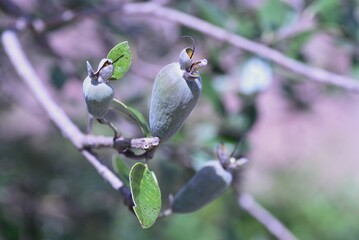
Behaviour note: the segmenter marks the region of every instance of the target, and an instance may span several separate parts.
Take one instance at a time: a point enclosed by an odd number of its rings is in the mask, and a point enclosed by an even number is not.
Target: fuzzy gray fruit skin
[[[150,127],[152,135],[160,138],[161,142],[167,141],[171,137],[178,132],[186,119],[195,106],[202,90],[202,81],[200,77],[192,80],[186,80],[183,76],[185,71],[181,70],[179,62],[175,62],[166,66],[160,71],[155,80],[152,91],[151,106],[150,105],[149,119]]]
[[[178,213],[186,213],[193,212],[203,207],[218,197],[223,194],[230,185],[232,181],[232,174],[224,169],[223,168],[219,161],[215,160],[210,161],[199,170],[185,186],[181,188],[179,192],[175,195],[174,200],[171,207],[173,212]]]
[[[111,85],[107,82],[101,82],[95,79],[90,79],[92,78],[88,77],[83,81],[83,92],[88,112],[94,117],[98,119],[103,118],[105,114],[106,114],[114,96],[114,91]]]

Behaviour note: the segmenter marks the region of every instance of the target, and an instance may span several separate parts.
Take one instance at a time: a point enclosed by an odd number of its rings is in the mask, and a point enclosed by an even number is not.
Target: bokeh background
[[[165,206],[168,202],[168,195],[177,191],[194,173],[192,167],[205,160],[215,159],[215,146],[223,140],[231,151],[239,139],[245,139],[240,150],[250,161],[240,174],[235,185],[238,190],[251,193],[260,203],[279,219],[300,239],[359,239],[359,161],[358,157],[359,131],[359,96],[341,89],[308,81],[255,56],[205,35],[157,17],[123,16],[119,10],[106,14],[90,14],[39,33],[28,30],[21,32],[20,37],[25,50],[51,95],[81,129],[86,131],[87,115],[82,96],[82,81],[86,75],[85,61],[89,60],[94,67],[117,42],[128,40],[133,54],[133,62],[129,73],[120,81],[113,83],[117,98],[140,111],[147,117],[152,83],[159,70],[168,63],[177,61],[179,52],[192,43],[181,36],[190,34],[196,41],[196,59],[208,58],[209,65],[202,71],[204,89],[202,97],[181,131],[171,142],[162,147],[150,164],[158,176]],[[234,239],[275,239],[268,231],[249,214],[241,210],[234,190],[228,190],[225,195],[196,213],[172,216],[158,220],[152,228],[143,231],[135,217],[122,202],[121,196],[107,184],[54,126],[14,70],[1,47],[0,63],[0,239]],[[200,18],[240,35],[276,49],[288,56],[310,65],[359,79],[359,8],[355,0],[273,0],[171,1],[155,1],[156,2]],[[105,6],[126,4],[118,1],[56,0],[4,0],[0,5],[0,31],[14,23],[22,14],[46,20],[67,10],[91,9],[95,12]],[[125,137],[141,137],[138,127],[110,112],[110,116]],[[104,162],[111,167],[112,150],[100,150],[99,154]],[[111,135],[111,130],[97,124],[94,130],[96,134]],[[8,10],[12,1],[20,8],[19,12]]]

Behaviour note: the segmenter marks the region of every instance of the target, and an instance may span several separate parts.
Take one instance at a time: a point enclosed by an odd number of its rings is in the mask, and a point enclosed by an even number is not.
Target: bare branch
[[[45,110],[50,118],[61,131],[64,137],[68,138],[77,148],[81,148],[82,137],[83,135],[80,130],[76,127],[59,106],[54,103],[48,93],[48,92],[41,83],[40,79],[28,60],[20,44],[16,32],[9,30],[7,30],[2,33],[2,42],[6,53],[10,59],[15,69],[32,92],[40,104]]]
[[[247,39],[195,17],[179,11],[170,8],[159,6],[153,3],[130,3],[123,6],[122,10],[123,14],[145,16],[143,15],[155,16],[162,19],[166,19],[170,21],[176,22],[182,25],[195,30],[212,37],[220,41],[226,42],[232,45],[271,61],[285,68],[298,75],[317,82],[334,85],[345,89],[352,92],[359,93],[359,82],[352,78],[343,76],[310,66],[288,57],[278,51],[266,46]]]
[[[288,229],[274,216],[254,199],[253,196],[248,193],[242,193],[239,197],[238,202],[241,208],[248,212],[252,216],[264,226],[272,235],[281,240],[295,240],[297,239],[292,232]]]
[[[351,92],[359,93],[359,82],[352,78],[333,73],[319,68],[313,67],[288,57],[280,52],[265,45],[252,41],[205,21],[177,10],[162,6],[152,2],[145,3],[129,3],[122,5],[116,5],[93,9],[85,9],[77,12],[69,10],[56,17],[50,18],[44,20],[36,19],[30,24],[36,32],[42,32],[50,28],[57,27],[79,18],[91,15],[99,15],[108,14],[112,12],[119,11],[124,15],[153,16],[175,22],[192,29],[212,37],[220,41],[229,43],[234,46],[271,61],[276,64],[288,70],[297,75],[316,82],[333,85],[347,90]]]

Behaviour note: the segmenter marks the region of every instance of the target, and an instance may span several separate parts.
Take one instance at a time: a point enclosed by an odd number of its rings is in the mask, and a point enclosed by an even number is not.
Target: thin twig
[[[269,232],[277,238],[281,240],[295,240],[297,239],[291,231],[287,228],[274,216],[254,199],[253,196],[248,193],[243,193],[239,195],[238,203],[241,208],[248,212],[252,216],[258,221],[264,225]]]
[[[57,105],[55,103],[49,95],[48,92],[42,84],[40,79],[28,60],[20,44],[16,32],[9,30],[7,30],[2,33],[2,42],[6,53],[10,59],[15,69],[22,79],[26,84],[36,98],[40,104],[45,110],[49,117],[61,131],[63,135],[67,138],[78,148],[82,148],[82,139],[83,135],[79,129],[72,122],[67,116],[63,110]]]
[[[52,99],[42,84],[39,77],[28,60],[20,44],[16,33],[11,30],[7,30],[2,33],[1,38],[5,51],[12,63],[15,69],[25,83],[32,92],[38,102],[45,110],[47,114],[54,123],[61,131],[63,135],[71,141],[74,146],[81,150],[81,153],[88,161],[108,183],[110,183],[113,188],[121,192],[127,192],[122,188],[126,188],[122,181],[106,166],[101,163],[89,150],[82,149],[84,136],[82,132],[77,127],[68,117],[65,113]],[[124,196],[126,202],[128,202],[127,196]]]

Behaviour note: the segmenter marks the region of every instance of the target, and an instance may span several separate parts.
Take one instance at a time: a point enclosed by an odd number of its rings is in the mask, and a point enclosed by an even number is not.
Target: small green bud
[[[108,80],[112,76],[113,70],[113,65],[111,59],[102,59],[100,63],[96,72],[94,72],[91,66],[87,61],[88,75],[83,82],[83,93],[85,100],[87,109],[90,114],[94,117],[98,119],[103,118],[105,114],[106,114],[114,96],[114,91]]]

